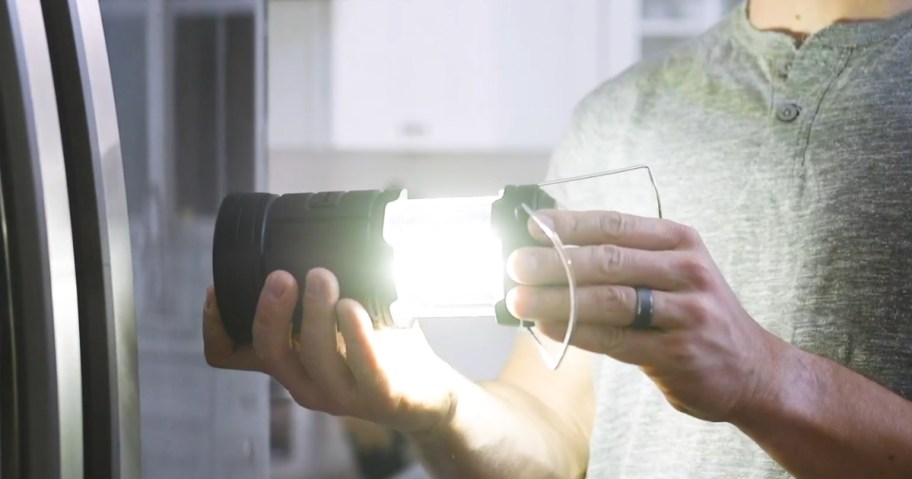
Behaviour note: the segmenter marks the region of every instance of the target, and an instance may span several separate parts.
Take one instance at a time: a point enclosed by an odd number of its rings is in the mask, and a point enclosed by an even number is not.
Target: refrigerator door
[[[110,74],[99,9],[96,0],[6,0],[0,7],[0,223],[3,232],[0,253],[0,350],[0,470],[2,477],[70,478],[95,477],[139,477],[138,397],[130,247],[124,182]]]
[[[103,26],[97,0],[41,0],[45,20],[64,149],[78,285],[83,393],[85,477],[139,477],[139,411],[131,252],[126,195],[119,133]]]
[[[6,0],[0,7],[0,131],[0,184],[2,190],[3,262],[2,349],[2,445],[3,477],[83,478],[83,397],[78,297],[66,169],[49,53],[40,3],[29,0]]]

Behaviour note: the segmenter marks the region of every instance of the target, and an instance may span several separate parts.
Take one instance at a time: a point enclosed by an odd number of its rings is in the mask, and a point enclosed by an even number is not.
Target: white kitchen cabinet
[[[596,54],[597,0],[576,0],[569,3],[550,0],[341,0],[333,3],[333,87],[332,102],[333,146],[345,149],[441,149],[448,150],[539,149],[555,143],[575,100],[597,83]]]
[[[312,147],[365,151],[549,151],[561,138],[577,101],[602,81],[622,71],[642,57],[654,55],[705,30],[727,12],[732,0],[300,0],[298,2],[325,5],[329,42],[301,41],[301,49],[321,45],[330,61],[321,61],[310,52],[307,64],[295,69],[294,58],[286,59],[270,53],[271,70],[285,74],[299,71],[300,81],[270,79],[272,111],[283,112],[284,118],[269,117],[279,148]],[[285,24],[280,37],[286,42],[309,38],[307,33],[293,30],[294,20],[273,20]],[[292,0],[273,0],[277,6],[271,12],[305,11]],[[317,78],[324,78],[329,88],[309,88]],[[296,49],[277,45],[273,48],[292,52]],[[296,129],[308,130],[300,136],[293,135]]]

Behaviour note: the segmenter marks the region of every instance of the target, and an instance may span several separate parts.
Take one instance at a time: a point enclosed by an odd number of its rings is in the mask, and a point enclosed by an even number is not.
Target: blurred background
[[[597,85],[642,58],[655,56],[710,27],[736,3],[726,0],[100,0],[113,81],[127,189],[132,244],[138,336],[142,472],[145,479],[425,477],[399,436],[352,421],[342,421],[298,408],[281,388],[260,375],[214,370],[206,366],[201,349],[200,315],[206,286],[211,283],[211,235],[219,201],[226,193],[240,191],[292,192],[407,187],[412,197],[493,194],[507,183],[533,183],[543,178],[550,150],[560,141],[576,102]],[[434,349],[472,379],[494,379],[508,355],[516,331],[495,326],[492,319],[422,324]]]

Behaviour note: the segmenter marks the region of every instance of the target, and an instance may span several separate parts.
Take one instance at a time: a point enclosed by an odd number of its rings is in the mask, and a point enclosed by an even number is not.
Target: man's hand
[[[624,362],[639,365],[659,387],[675,408],[704,420],[728,421],[763,396],[777,378],[779,352],[788,346],[756,323],[744,310],[716,267],[697,232],[690,228],[670,221],[606,212],[541,211],[538,215],[551,224],[564,243],[580,247],[567,249],[577,282],[577,325],[571,342],[578,347],[610,356]],[[509,274],[521,285],[508,294],[508,306],[516,317],[535,321],[544,334],[561,341],[566,331],[569,308],[569,292],[561,263],[553,249],[541,247],[517,250],[508,261]],[[641,330],[629,328],[635,314],[637,286],[654,289],[654,315],[651,329]],[[530,231],[544,241],[542,232],[530,222]]]
[[[223,327],[212,288],[207,292],[203,329],[207,362],[214,367],[259,371],[269,374],[285,386],[297,403],[309,409],[369,420],[397,430],[413,433],[428,432],[448,421],[452,416],[458,387],[466,380],[435,355],[418,328],[403,330],[374,330],[367,312],[355,301],[340,298],[337,279],[326,269],[314,269],[307,275],[303,301],[303,318],[299,336],[292,336],[292,317],[299,295],[297,283],[290,274],[280,271],[272,273],[267,280],[260,297],[253,326],[253,345],[235,346]]]

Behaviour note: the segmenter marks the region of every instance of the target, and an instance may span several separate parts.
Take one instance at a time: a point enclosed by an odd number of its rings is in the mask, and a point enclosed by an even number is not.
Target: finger
[[[353,398],[354,383],[351,372],[340,350],[335,308],[339,298],[339,286],[336,277],[326,269],[319,268],[309,271],[306,277],[303,304],[303,317],[300,330],[298,354],[307,371],[323,391],[343,405],[349,403]]]
[[[253,325],[252,345],[265,371],[281,383],[298,403],[310,408],[318,408],[318,397],[307,372],[294,350],[292,339],[292,319],[298,295],[297,286],[294,279],[288,272],[276,271],[269,275],[260,296]]]
[[[262,366],[258,358],[250,345],[236,346],[226,331],[222,322],[215,295],[214,289],[210,286],[206,293],[206,301],[203,314],[203,328],[204,354],[207,362],[210,366],[218,368],[255,371],[262,371]]]
[[[628,328],[617,328],[589,323],[580,323],[575,326],[570,342],[574,346],[584,350],[600,354],[604,354],[623,362],[640,366],[650,366],[662,363],[662,336],[670,333],[660,331],[642,330],[635,330]],[[567,328],[567,323],[554,323],[546,322],[537,324],[539,331],[556,341],[563,341]]]
[[[636,308],[636,289],[626,286],[604,285],[580,287],[575,290],[576,309],[577,321],[581,323],[593,323],[615,327],[628,327],[632,323]],[[541,322],[567,322],[570,314],[570,298],[569,289],[565,287],[537,287],[520,286],[509,291],[506,298],[507,306],[511,313],[519,319]],[[685,323],[681,314],[676,295],[660,291],[653,291],[654,316],[651,324],[657,329],[671,329],[684,327]]]
[[[599,245],[569,248],[564,251],[570,261],[575,281],[578,285],[616,284],[642,286],[658,290],[675,291],[688,285],[684,269],[679,267],[679,257],[689,254],[675,251],[647,251],[610,245]],[[532,247],[515,250],[507,259],[507,270],[512,279],[520,284],[533,285],[556,285],[567,284],[567,276],[561,259],[553,249],[541,247]]]
[[[339,328],[345,341],[347,362],[359,387],[368,387],[375,388],[384,381],[375,347],[376,336],[371,319],[362,306],[355,301],[348,299],[343,299],[335,305]]]
[[[578,245],[587,245],[610,244],[624,247],[658,251],[675,249],[688,243],[692,231],[687,227],[669,220],[630,215],[612,211],[589,211],[581,212],[558,210],[540,210],[535,213],[544,222],[551,225],[552,229],[565,244]],[[534,237],[543,242],[548,242],[547,237],[530,218],[529,231]]]

